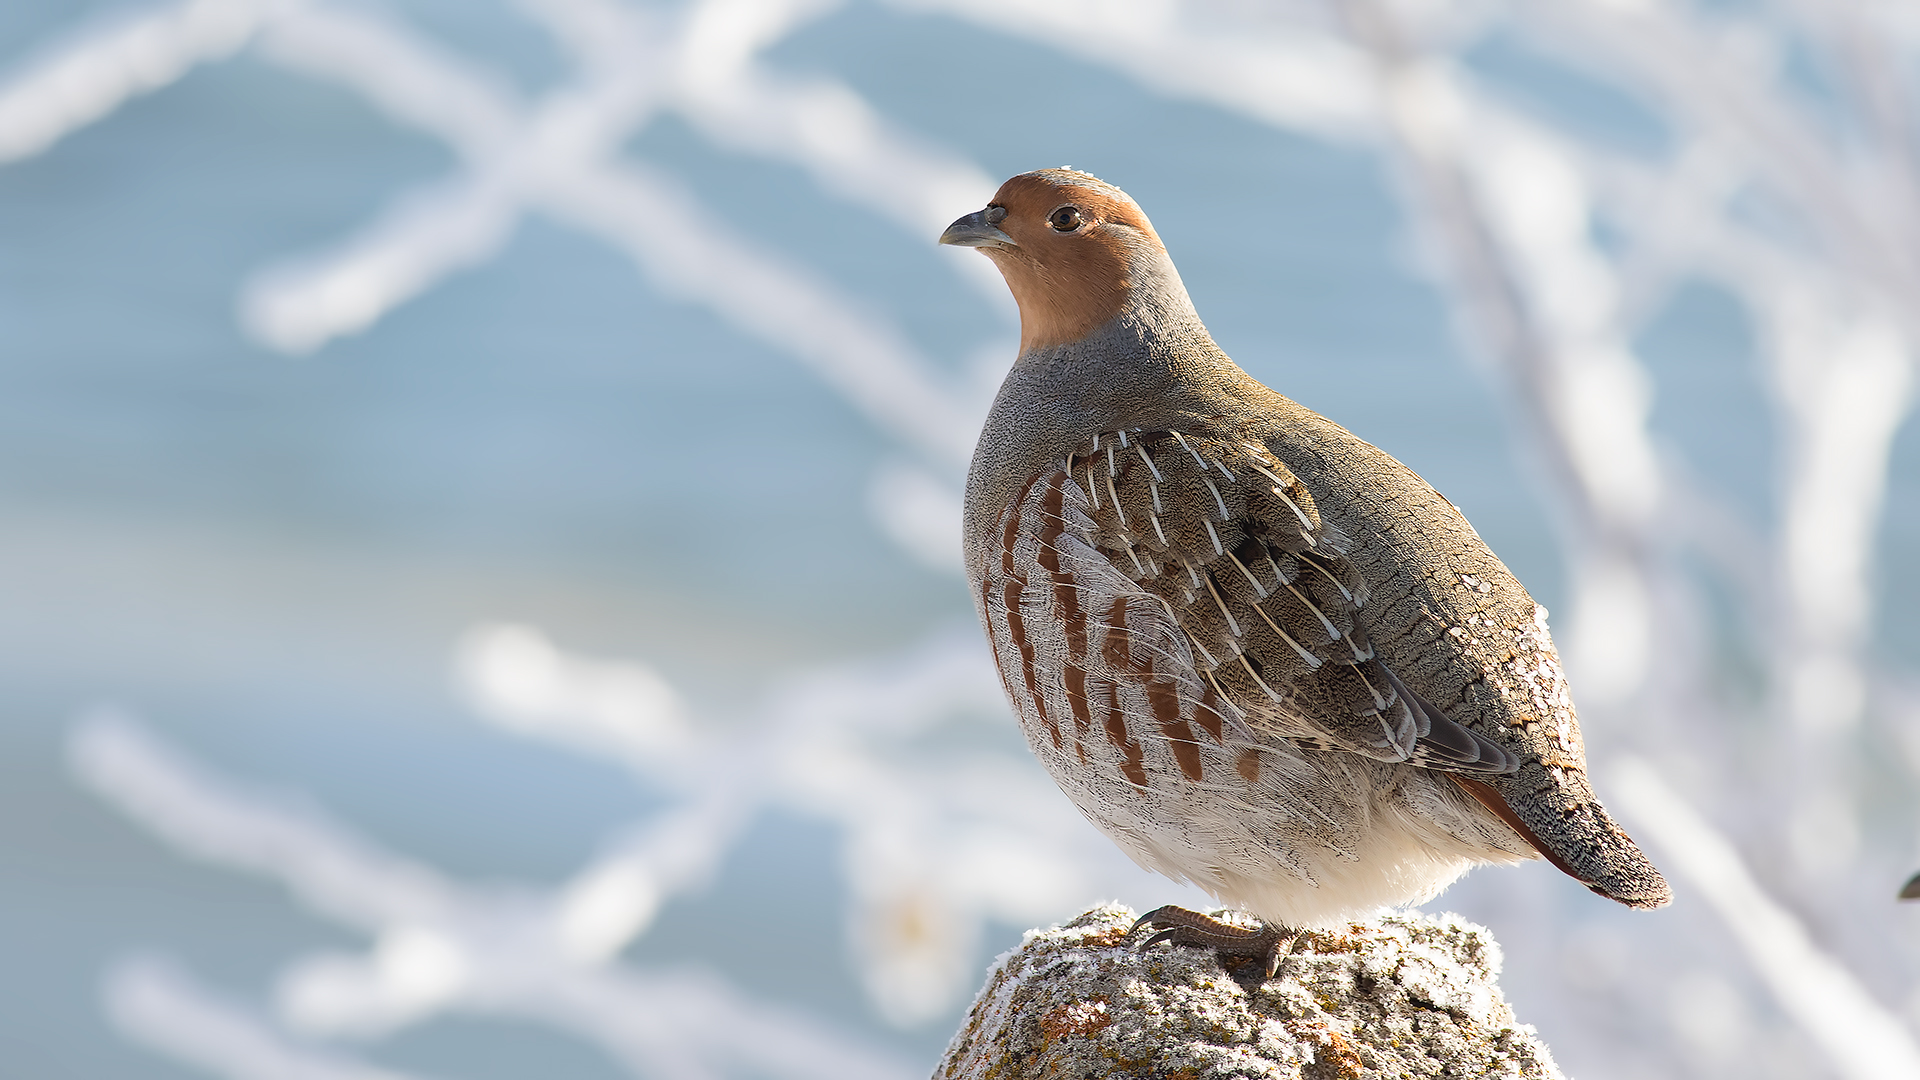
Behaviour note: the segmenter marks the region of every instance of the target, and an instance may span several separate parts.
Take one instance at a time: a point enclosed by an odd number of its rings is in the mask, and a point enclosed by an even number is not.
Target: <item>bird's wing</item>
[[[1520,757],[1494,739],[1454,722],[1420,697],[1376,655],[1356,617],[1368,601],[1365,583],[1346,555],[1347,541],[1322,520],[1308,491],[1278,459],[1262,446],[1173,431],[1111,431],[1078,448],[1064,466],[1086,495],[1093,527],[1088,539],[1123,575],[1160,600],[1190,647],[1197,684],[1260,735],[1285,737],[1299,745],[1468,774],[1495,775],[1515,772]]]
[[[1093,545],[1092,498],[1063,465],[1033,478],[1000,515],[997,550],[978,576],[976,597],[1007,693],[1037,754],[1050,765],[1076,759],[1080,763],[1055,776],[1089,788],[1095,803],[1124,797],[1125,787],[1148,788],[1154,776],[1182,774],[1195,783],[1255,767],[1238,756],[1257,753],[1259,738],[1201,675],[1189,639],[1171,606],[1116,568],[1108,553]]]

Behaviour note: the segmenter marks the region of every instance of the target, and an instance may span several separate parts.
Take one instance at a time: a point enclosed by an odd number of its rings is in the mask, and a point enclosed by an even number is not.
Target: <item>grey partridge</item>
[[[1598,802],[1588,780],[1578,719],[1541,608],[1446,499],[1395,459],[1250,377],[1214,344],[1151,223],[1126,193],[1083,172],[1052,168],[1010,178],[986,208],[955,221],[940,242],[980,249],[1002,271],[1021,312],[1021,350],[994,403],[972,462],[965,498],[964,543],[968,580],[1007,692],[1033,751],[1078,809],[1140,865],[1196,886],[1267,924],[1258,934],[1171,907],[1144,918],[1176,941],[1275,958],[1290,929],[1332,926],[1383,907],[1427,901],[1472,866],[1544,857],[1595,892],[1636,908],[1668,903],[1668,884]]]

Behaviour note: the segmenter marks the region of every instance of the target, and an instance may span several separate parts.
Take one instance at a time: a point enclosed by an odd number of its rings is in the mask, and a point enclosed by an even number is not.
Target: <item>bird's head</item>
[[[1134,300],[1137,288],[1179,287],[1162,243],[1139,206],[1125,192],[1090,175],[1068,169],[1045,169],[1018,175],[1006,181],[985,208],[956,220],[942,235],[939,243],[978,248],[999,267],[1018,305],[1022,323],[1021,354],[1081,340],[1120,313]]]

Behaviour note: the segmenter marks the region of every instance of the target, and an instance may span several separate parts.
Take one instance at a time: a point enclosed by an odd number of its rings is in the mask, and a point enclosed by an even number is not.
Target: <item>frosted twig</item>
[[[1650,764],[1629,755],[1617,758],[1606,775],[1616,799],[1641,833],[1649,837],[1685,882],[1700,892],[1735,936],[1782,1007],[1815,1038],[1844,1075],[1855,1080],[1883,1080],[1920,1075],[1920,1048],[1900,1020],[1874,1000],[1841,964],[1814,944],[1803,925],[1785,908],[1773,901],[1752,877],[1734,847],[1667,784]]]
[[[591,1038],[644,1076],[737,1075],[739,1071],[798,1080],[901,1080],[916,1073],[913,1065],[889,1053],[860,1044],[792,1011],[747,998],[722,980],[696,971],[644,972],[623,968],[606,968],[567,974],[554,983],[499,1004],[500,1013],[535,1019]],[[699,1073],[685,1071],[660,1051],[674,1045],[694,1048],[700,1063]]]
[[[780,1077],[902,1076],[901,1065],[785,1010],[753,1003],[709,976],[633,973],[607,961],[641,926],[607,926],[611,904],[591,897],[590,872],[549,898],[529,889],[505,892],[456,884],[309,814],[284,810],[211,777],[122,718],[94,718],[77,729],[71,750],[76,770],[96,791],[171,842],[196,855],[280,880],[313,909],[377,935],[370,954],[310,957],[289,967],[281,989],[282,1013],[308,1030],[379,1032],[448,1008],[522,1015],[578,1030],[644,1070],[684,1076],[719,1075],[722,1062],[737,1062]],[[116,981],[115,1010],[131,1030],[177,1054],[202,1063],[241,1062],[261,1077],[293,1076],[290,1052],[156,969],[136,968]],[[618,869],[641,875],[663,894],[686,885],[688,871],[708,864],[732,845],[727,824],[716,834],[687,815],[668,815],[646,836],[595,866],[603,882]],[[163,1023],[179,1025],[173,1042],[155,1034]]]
[[[294,9],[299,0],[190,0],[165,9],[106,21],[45,52],[0,86],[0,164],[37,155],[69,133],[109,114],[129,99],[170,84],[198,64],[228,56],[242,48],[258,28],[278,14]]]
[[[1739,146],[1759,173],[1792,201],[1794,212],[1814,228],[1828,256],[1890,296],[1920,296],[1920,278],[1912,253],[1911,216],[1900,212],[1892,223],[1861,211],[1884,205],[1884,194],[1900,192],[1900,184],[1875,180],[1866,191],[1839,170],[1836,156],[1808,125],[1797,121],[1801,110],[1781,107],[1779,95],[1770,92],[1764,80],[1771,73],[1754,50],[1739,48],[1735,39],[1705,31],[1698,16],[1651,5],[1602,5],[1590,0],[1551,5],[1551,15],[1590,46],[1603,46],[1613,62],[1628,67],[1657,89],[1674,114]],[[1859,161],[1869,172],[1885,167],[1886,159]],[[1920,331],[1920,315],[1905,322],[1908,334]]]
[[[1278,127],[1349,141],[1374,123],[1364,56],[1337,37],[1291,20],[1279,27],[1258,29],[1223,19],[1218,26],[1203,28],[1169,4],[1112,4],[1079,0],[1038,5],[1012,0],[888,0],[903,10],[952,14],[1001,32],[1116,68],[1161,94],[1223,107]]]
[[[453,909],[452,886],[434,870],[379,852],[313,811],[269,802],[207,774],[123,716],[113,712],[95,712],[78,723],[69,741],[69,760],[80,781],[123,812],[193,857],[279,878],[312,909],[360,928],[442,918]]]
[[[174,964],[152,959],[123,960],[108,974],[105,990],[107,1011],[115,1026],[127,1035],[181,1061],[228,1080],[414,1080],[412,1075],[362,1063],[335,1052],[298,1044],[274,1028],[266,1020],[213,996]]]
[[[742,329],[802,361],[878,427],[906,445],[924,449],[934,461],[953,469],[971,457],[975,416],[934,378],[931,365],[888,324],[864,313],[825,284],[737,237],[674,183],[642,166],[628,164],[564,178],[546,209],[563,220],[588,225],[632,256],[662,292],[701,301]]]
[[[615,159],[619,144],[662,103],[674,50],[670,41],[648,45],[634,19],[616,72],[597,68],[529,110],[486,75],[377,15],[325,11],[286,20],[266,43],[268,56],[358,90],[399,120],[448,141],[469,161],[469,171],[452,187],[408,200],[340,252],[262,273],[243,300],[243,319],[269,342],[294,351],[314,348],[335,335],[369,326],[385,312],[436,283],[446,271],[491,257],[525,206],[535,206],[616,246],[636,260],[660,290],[704,304],[768,345],[799,358],[889,434],[954,469],[971,454],[973,422],[926,360],[899,333],[810,275],[737,236],[688,194],[648,168]],[[834,175],[859,174],[875,190],[885,169],[912,155],[891,154],[866,125],[864,149],[839,154]],[[816,138],[797,147],[815,157],[837,145]],[[979,185],[965,175],[940,189]],[[945,177],[953,170],[936,166],[919,172]]]

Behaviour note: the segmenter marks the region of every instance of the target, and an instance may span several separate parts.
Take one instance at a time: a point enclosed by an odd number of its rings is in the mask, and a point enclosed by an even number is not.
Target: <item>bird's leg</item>
[[[1222,957],[1249,957],[1264,960],[1264,978],[1271,980],[1297,937],[1296,933],[1274,924],[1263,922],[1259,930],[1245,929],[1179,906],[1167,905],[1150,912],[1140,918],[1129,931],[1130,935],[1146,924],[1159,931],[1140,945],[1143,949],[1161,941],[1169,941],[1174,944],[1210,948]]]

